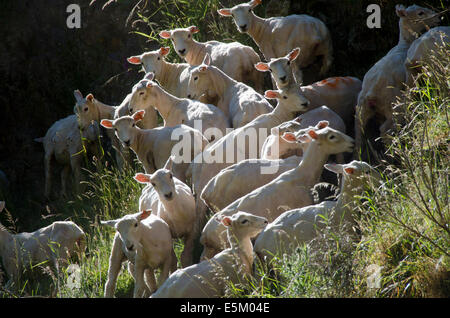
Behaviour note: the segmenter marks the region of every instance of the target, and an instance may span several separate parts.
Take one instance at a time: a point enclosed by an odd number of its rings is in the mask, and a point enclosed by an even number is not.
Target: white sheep
[[[305,112],[308,108],[308,102],[301,94],[298,87],[293,86],[279,91],[266,91],[265,97],[272,99],[278,99],[278,104],[270,113],[262,114],[244,126],[236,129],[217,141],[206,149],[194,159],[189,168],[189,172],[195,195],[196,195],[197,213],[201,221],[206,212],[206,207],[200,199],[201,192],[206,184],[223,169],[242,160],[249,159],[254,159],[259,158],[262,145],[271,128],[284,122],[295,118],[300,113]],[[210,66],[208,68],[213,68],[220,72],[217,68]]]
[[[162,47],[158,50],[150,51],[137,56],[132,56],[127,59],[130,64],[141,65],[141,63],[145,73],[151,72],[155,74],[155,78],[165,89],[169,93],[177,97],[186,98],[188,94],[188,85],[190,70],[196,66],[192,66],[187,63],[171,63],[166,61],[165,58],[170,52],[170,47]]]
[[[266,19],[257,16],[253,13],[253,9],[258,5],[262,3],[262,0],[253,0],[249,2],[237,5],[229,9],[221,9],[217,11],[221,16],[232,17],[239,31],[250,35],[259,48],[266,60],[279,57],[284,56],[293,49],[299,47],[301,48],[301,54],[293,64],[295,77],[299,83],[303,82],[301,69],[310,66],[315,62],[317,58],[321,58],[321,64],[320,75],[324,75],[329,69],[332,63],[332,59],[333,50],[330,32],[324,23],[320,20],[305,14],[299,15],[291,15],[284,17],[274,17]]]
[[[238,128],[243,126],[262,114],[271,112],[273,108],[268,101],[251,87],[235,80],[219,69],[211,64],[210,54],[206,54],[202,64],[191,70],[188,88],[188,98],[195,99],[204,98],[217,101],[215,105],[227,115],[231,123],[233,128]]]
[[[165,221],[154,215],[153,216],[150,210],[127,215],[119,219],[107,221],[101,221],[101,224],[115,228],[117,232],[115,235],[109,260],[108,277],[105,287],[104,297],[112,298],[114,294],[117,278],[121,269],[121,265],[124,261],[128,261],[128,270],[135,280],[133,297],[137,298],[142,297],[147,297],[157,289],[167,278],[170,272],[176,270],[176,257],[173,249],[171,233],[169,227]],[[158,283],[156,283],[154,271],[161,268],[161,272],[158,278]]]
[[[246,46],[238,42],[225,43],[216,41],[198,42],[194,40],[193,35],[201,30],[195,26],[191,26],[187,28],[180,28],[168,31],[164,30],[159,33],[160,37],[167,39],[171,39],[177,54],[191,65],[195,66],[201,64],[207,53],[211,58],[211,64],[219,68],[226,74],[238,82],[242,82],[252,86],[259,92],[263,92],[264,77],[255,70],[253,65],[260,62],[260,57],[250,46]]]
[[[8,278],[7,285],[16,284],[15,288],[22,287],[17,285],[24,271],[30,269],[38,264],[49,265],[52,270],[57,270],[60,264],[67,265],[70,258],[84,252],[86,247],[86,236],[82,229],[74,223],[70,221],[57,221],[47,226],[30,233],[25,232],[16,234],[11,234],[0,223],[0,258]],[[0,212],[4,209],[5,201],[0,202]]]
[[[442,26],[433,28],[426,32],[413,42],[408,50],[406,60],[405,58],[406,81],[409,87],[412,85],[416,76],[420,73],[422,64],[428,60],[430,56],[438,51],[439,47],[444,47],[450,43],[450,26]]]
[[[339,226],[346,230],[346,232],[352,236],[354,235],[352,228],[356,225],[352,214],[355,208],[359,203],[358,196],[363,194],[365,185],[378,179],[379,175],[369,164],[359,161],[353,161],[348,164],[326,164],[325,168],[337,174],[343,174],[343,179],[341,185],[341,190],[337,201],[325,201],[319,204],[309,206],[284,212],[268,225],[258,237],[255,242],[255,251],[260,259],[268,263],[275,256],[285,254],[292,254],[296,247],[303,243],[309,242],[316,236],[318,231],[322,230],[326,225],[334,227]]]
[[[149,209],[151,209],[155,215],[162,218],[169,226],[173,238],[181,238],[184,242],[184,248],[181,257],[181,264],[183,268],[192,264],[192,260],[194,243],[194,227],[196,224],[196,217],[195,200],[191,190],[187,185],[174,176],[171,171],[173,162],[170,157],[166,164],[163,168],[158,170],[153,175],[139,173],[135,175],[134,179],[147,185],[142,191],[139,201],[139,210],[143,211]]]
[[[128,107],[131,114],[139,110],[150,110],[157,109],[164,121],[164,127],[171,127],[182,124],[200,130],[210,142],[220,138],[226,134],[226,129],[231,126],[227,116],[218,108],[210,104],[205,104],[199,101],[183,98],[179,98],[169,93],[153,81],[154,73],[147,73],[143,80],[142,80],[133,87],[130,102]]]
[[[230,204],[241,197],[262,186],[270,182],[281,174],[298,166],[303,157],[293,156],[288,157],[290,158],[269,160],[265,159],[248,159],[235,164],[222,170],[206,184],[201,194],[201,198],[211,211],[216,213],[223,209]],[[278,167],[275,173],[262,173],[263,169],[271,167],[276,165]]]
[[[439,18],[433,10],[415,5],[410,6],[406,8],[402,5],[396,5],[396,13],[399,18],[399,28],[400,32],[398,44],[394,47],[381,59],[374,65],[369,70],[365,75],[363,80],[362,89],[358,97],[355,121],[355,151],[359,153],[362,142],[362,136],[365,132],[368,121],[373,118],[376,118],[379,129],[380,136],[384,139],[392,129],[394,121],[400,122],[401,116],[397,116],[393,117],[394,113],[392,104],[400,94],[406,80],[405,60],[407,55],[408,50],[411,44],[427,27],[431,27],[439,23]]]
[[[75,191],[80,192],[80,183],[82,176],[81,166],[85,155],[89,156],[93,155],[99,158],[101,154],[100,147],[100,130],[97,122],[92,122],[81,134],[76,114],[67,117],[57,121],[50,127],[44,137],[35,139],[36,142],[42,142],[44,149],[45,188],[44,192],[46,197],[50,198],[52,190],[52,172],[54,168],[54,162],[62,166],[61,177],[61,194],[67,197],[67,186],[71,180],[70,175],[71,171],[75,181]]]
[[[310,109],[321,107],[325,105],[339,115],[345,122],[348,127],[354,127],[354,122],[355,110],[358,98],[362,85],[362,81],[355,77],[331,77],[314,83],[310,85],[303,85],[299,87],[306,99],[310,100]],[[302,83],[295,80],[293,72],[293,63],[299,54],[300,49],[296,48],[284,57],[273,59],[268,63],[261,62],[254,66],[261,72],[270,72],[272,80],[276,83],[277,87],[281,88],[299,83],[301,85]]]
[[[124,116],[114,120],[103,119],[100,124],[107,129],[114,129],[117,137],[124,145],[131,148],[136,154],[138,159],[144,167],[146,173],[150,174],[163,167],[172,153],[173,148],[179,143],[184,143],[188,137],[190,147],[189,154],[183,153],[184,158],[187,154],[191,160],[207,146],[208,142],[204,136],[197,130],[185,125],[180,125],[172,127],[159,127],[152,129],[140,129],[135,124],[144,117],[146,111],[142,110],[135,113],[131,116]],[[189,166],[189,162],[186,162],[183,157],[182,163],[176,163],[174,174],[182,181],[186,180],[186,171]],[[172,136],[177,133],[179,136]]]
[[[239,212],[230,217],[226,216],[219,221],[227,228],[227,234],[230,248],[223,251],[213,258],[183,269],[179,269],[169,277],[166,281],[150,298],[201,298],[222,297],[226,294],[226,290],[231,287],[231,284],[246,284],[246,281],[252,274],[254,256],[252,243],[250,238],[256,236],[268,223],[265,218],[259,217],[243,212]]]
[[[286,156],[293,155],[302,156],[303,154],[301,144],[297,143],[299,147],[295,147],[286,137],[290,136],[282,136],[286,132],[290,132],[297,133],[312,126],[316,126],[320,121],[327,121],[330,127],[346,134],[346,125],[340,116],[326,106],[322,106],[306,112],[298,117],[294,120],[283,123],[271,129],[271,134],[266,139],[262,147],[261,154],[261,158],[266,159],[272,159],[285,158]],[[338,155],[340,160],[342,160],[341,155]]]
[[[308,142],[309,145],[299,166],[282,174],[267,184],[251,192],[235,201],[219,212],[218,215],[232,215],[238,211],[246,211],[255,215],[266,217],[271,222],[282,213],[288,210],[313,204],[313,198],[311,190],[318,182],[322,173],[323,167],[327,160],[329,155],[344,152],[351,152],[353,148],[353,139],[344,134],[329,127],[318,130],[310,129],[307,135],[298,136],[300,142]],[[211,218],[204,228],[200,240],[204,247],[203,257],[209,258],[226,246],[223,227],[217,222],[215,218]]]

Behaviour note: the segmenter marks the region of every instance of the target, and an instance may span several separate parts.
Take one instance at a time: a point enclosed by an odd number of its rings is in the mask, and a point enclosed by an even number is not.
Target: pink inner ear
[[[318,136],[315,131],[311,130],[308,132],[308,133],[311,138],[314,139],[318,139]]]
[[[165,56],[170,52],[170,48],[168,47],[161,47],[160,50],[160,54],[163,56]]]
[[[289,55],[288,57],[290,61],[291,59],[291,61],[295,59],[296,59],[300,52],[300,50],[298,49],[294,49]]]
[[[257,70],[262,71],[267,71],[269,70],[269,66],[266,63],[260,62],[256,64],[255,67]]]
[[[134,56],[132,57],[127,58],[127,61],[132,64],[141,64],[141,60],[140,57]]]
[[[152,211],[150,210],[145,210],[144,212],[143,210],[140,216],[140,220],[143,220],[150,216]]]
[[[161,37],[165,39],[169,39],[171,36],[170,32],[168,31],[162,31],[159,33],[160,37]]]
[[[353,174],[354,173],[354,169],[352,168],[344,168],[345,172],[348,174]]]
[[[199,28],[198,28],[195,26],[191,26],[190,28],[189,26],[189,31],[192,33],[198,33],[200,31]]]
[[[270,99],[274,99],[278,98],[278,93],[275,91],[273,91],[269,90],[265,92],[265,97]]]
[[[93,101],[94,98],[93,94],[87,94],[89,95],[85,98],[89,101]]]
[[[328,127],[329,123],[326,121],[322,121],[318,123],[318,129],[322,129]]]
[[[284,139],[287,141],[294,142],[297,140],[294,134],[293,133],[285,132],[282,137]]]
[[[107,128],[112,128],[113,126],[111,121],[109,120],[103,119],[105,120],[102,120],[100,124],[104,127]]]
[[[220,15],[227,16],[231,16],[231,10],[227,9],[219,9],[218,12]]]
[[[141,110],[137,112],[133,115],[133,119],[136,121],[142,120],[143,119],[145,114],[145,110]]]
[[[139,173],[141,174],[136,174],[134,178],[137,181],[143,183],[150,183],[151,181],[149,177],[144,174],[143,174]]]
[[[207,66],[201,66],[199,69],[200,72],[205,72],[207,70]]]
[[[228,226],[226,227],[231,226],[232,221],[231,220],[229,217],[226,217],[222,219],[222,221],[223,225]]]

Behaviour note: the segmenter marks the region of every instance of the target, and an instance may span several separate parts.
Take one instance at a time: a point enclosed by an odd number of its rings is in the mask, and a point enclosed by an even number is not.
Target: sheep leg
[[[136,255],[135,266],[135,272],[134,270],[135,276],[135,283],[133,297],[136,298],[140,298],[143,296],[145,289],[146,286],[144,278],[144,272],[145,268],[144,267],[144,263],[142,259],[140,259],[138,255]]]
[[[76,193],[80,193],[81,187],[80,183],[81,181],[81,156],[72,156],[70,160],[71,167],[74,175],[75,185],[75,189]]]
[[[372,114],[369,114],[369,109],[367,108],[362,104],[363,105],[358,105],[356,109],[355,124],[355,145],[354,149],[356,158],[360,157],[359,156],[359,151],[361,150],[362,144],[362,136],[367,123],[372,116]]]
[[[114,295],[116,284],[117,278],[120,271],[122,262],[127,258],[122,251],[121,240],[116,233],[113,244],[111,254],[109,260],[108,277],[105,286],[104,298],[112,298]]]
[[[154,270],[152,269],[147,269],[145,273],[146,280],[151,294],[155,292],[157,288],[157,287]]]
[[[158,278],[158,282],[157,286],[160,287],[165,281],[169,276],[169,272],[171,271],[173,262],[173,258],[171,256],[163,265],[161,271],[161,272]]]
[[[67,197],[67,187],[68,181],[70,178],[70,166],[66,166],[68,165],[64,166],[62,171],[61,172],[61,194],[63,197]]]
[[[192,231],[187,237],[186,235],[185,241],[184,248],[180,258],[181,258],[181,264],[183,268],[192,265],[193,261],[193,257],[194,241],[194,235],[192,235]]]

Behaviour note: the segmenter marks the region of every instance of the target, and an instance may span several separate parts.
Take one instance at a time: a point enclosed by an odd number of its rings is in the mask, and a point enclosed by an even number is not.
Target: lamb
[[[144,168],[146,173],[150,174],[163,167],[171,155],[173,149],[179,142],[184,144],[185,138],[189,137],[189,153],[184,152],[182,160],[174,168],[174,174],[182,181],[186,181],[186,171],[189,165],[186,161],[187,159],[191,160],[207,146],[208,142],[204,136],[197,130],[185,125],[180,125],[172,127],[159,127],[152,129],[141,129],[136,127],[136,123],[144,117],[146,111],[142,110],[135,113],[131,116],[124,116],[114,120],[103,119],[100,124],[107,129],[114,129],[117,137],[124,145],[131,148],[136,154]],[[177,133],[183,139],[180,141],[176,140]]]
[[[299,47],[301,48],[301,55],[292,65],[297,82],[301,83],[303,80],[301,69],[310,66],[320,57],[321,61],[320,76],[325,75],[331,66],[333,50],[330,32],[324,23],[320,20],[305,14],[299,15],[291,15],[284,17],[274,17],[266,19],[257,16],[253,13],[253,9],[258,5],[262,3],[262,0],[253,0],[249,2],[237,5],[229,9],[221,9],[217,12],[222,16],[233,18],[239,32],[249,34],[250,36],[258,46],[264,57],[267,60],[285,55],[293,49]]]
[[[300,164],[302,157],[296,156],[290,156],[289,158],[268,160],[266,159],[247,159],[228,167],[224,169],[208,182],[201,193],[201,198],[211,211],[217,213],[236,200],[254,190],[268,183],[283,173],[296,167]],[[268,168],[275,165],[279,166],[275,173],[262,173],[264,167]]]
[[[153,175],[139,173],[135,175],[134,179],[147,185],[142,191],[142,194],[139,200],[139,210],[144,210],[151,209],[157,216],[162,218],[169,226],[173,238],[182,238],[184,241],[184,248],[181,257],[181,264],[183,268],[192,264],[192,257],[195,236],[193,236],[196,217],[195,200],[190,187],[174,176],[171,171],[173,162],[171,157],[163,168],[158,170]]]
[[[218,139],[226,134],[226,128],[230,127],[228,119],[222,111],[213,105],[185,98],[178,98],[164,90],[163,88],[153,81],[154,73],[148,73],[143,79],[133,87],[132,94],[129,105],[129,112],[133,113],[139,110],[146,110],[156,108],[163,119],[165,127],[171,127],[182,124],[200,130],[207,138],[209,142],[213,142],[218,134]]]
[[[320,121],[327,121],[330,127],[346,134],[346,125],[340,116],[326,106],[322,106],[306,112],[298,117],[294,120],[283,123],[271,129],[271,134],[266,139],[262,147],[261,154],[261,158],[266,159],[272,159],[285,158],[286,156],[293,155],[302,156],[303,154],[301,144],[297,147],[293,147],[292,143],[288,142],[283,134],[286,132],[290,132],[297,133],[301,130],[307,129],[312,126],[316,126]],[[338,155],[340,161],[342,161],[341,155]]]
[[[223,297],[226,293],[226,289],[232,284],[245,284],[247,278],[252,275],[253,262],[254,258],[253,253],[253,247],[250,238],[256,236],[268,223],[266,219],[243,212],[239,212],[230,217],[226,216],[220,220],[227,229],[227,234],[230,247],[217,255],[213,258],[183,269],[180,269],[173,273],[151,298],[200,298]]]
[[[418,75],[421,70],[421,66],[429,57],[432,53],[437,51],[439,47],[443,47],[450,43],[450,26],[442,26],[433,28],[426,32],[413,42],[408,50],[407,55],[405,62],[406,78],[406,82],[409,87],[414,83],[414,78]]]
[[[354,123],[355,109],[360,91],[362,86],[362,81],[355,77],[345,76],[347,77],[331,77],[310,85],[300,86],[302,93],[310,102],[310,108],[311,110],[325,105],[339,115],[344,121],[347,127],[353,127]],[[255,65],[256,69],[264,72],[269,71],[273,80],[279,89],[297,83],[293,73],[293,63],[299,54],[300,49],[296,48],[284,57],[273,59],[268,63],[261,62]]]
[[[67,197],[67,186],[70,180],[70,173],[72,172],[75,182],[75,190],[78,194],[80,190],[80,183],[82,176],[81,168],[85,154],[96,156],[98,159],[101,155],[99,140],[99,127],[97,122],[92,122],[80,135],[80,131],[76,114],[67,117],[57,121],[50,127],[44,137],[35,139],[36,142],[42,142],[45,153],[44,159],[45,177],[45,187],[44,194],[46,198],[50,199],[52,187],[52,172],[54,168],[54,161],[63,168],[61,172],[61,194]]]
[[[265,98],[278,99],[278,105],[270,113],[262,114],[244,126],[236,129],[214,143],[193,160],[189,168],[192,183],[194,190],[194,194],[198,196],[196,200],[197,208],[197,215],[202,219],[206,212],[206,207],[200,199],[201,192],[208,181],[216,175],[223,169],[242,160],[249,159],[255,159],[259,157],[263,141],[267,137],[268,131],[273,127],[294,118],[299,114],[307,110],[308,102],[300,93],[299,88],[294,86],[287,89],[279,91],[266,91]],[[251,142],[246,142],[247,138]]]
[[[253,65],[260,61],[260,57],[251,47],[243,45],[238,42],[225,43],[216,41],[198,42],[193,39],[193,35],[201,30],[195,26],[191,26],[187,28],[180,28],[169,31],[164,30],[159,33],[160,37],[167,39],[171,39],[177,54],[191,65],[195,66],[201,63],[207,53],[211,58],[211,64],[222,70],[227,75],[237,81],[251,85],[259,92],[263,92],[264,77],[255,70]]]
[[[329,155],[344,152],[351,152],[353,147],[353,139],[342,133],[329,127],[318,130],[310,130],[307,135],[298,136],[300,142],[307,142],[309,145],[300,164],[295,169],[285,172],[269,183],[249,193],[230,204],[217,214],[221,216],[228,215],[232,215],[238,211],[246,211],[252,214],[265,217],[271,222],[282,213],[287,210],[307,206],[313,204],[313,197],[311,193],[311,188],[319,181],[324,165],[327,160]],[[224,230],[222,226],[217,222],[215,218],[211,218],[205,226],[201,235],[200,242],[204,245],[203,257],[209,258],[216,253],[225,247]]]
[[[267,100],[252,88],[244,84],[233,79],[225,73],[215,66],[211,65],[211,59],[208,53],[206,54],[202,64],[194,68],[191,72],[188,87],[188,98],[194,99],[198,99],[204,96],[209,100],[213,99],[217,100],[216,106],[226,114],[231,122],[233,128],[238,128],[243,126],[262,114],[271,112],[273,108]]]
[[[352,228],[356,225],[352,215],[355,205],[359,204],[358,197],[364,190],[363,186],[368,183],[373,182],[379,179],[379,173],[368,164],[360,161],[353,161],[348,164],[326,164],[325,168],[337,174],[343,174],[343,179],[341,186],[341,190],[337,201],[325,201],[319,204],[305,207],[284,212],[265,228],[258,237],[255,242],[255,251],[260,259],[268,264],[274,256],[280,256],[285,253],[290,255],[300,244],[309,242],[316,236],[317,232],[321,230],[328,225],[334,227],[341,225],[347,233],[354,237]]]
[[[392,104],[400,94],[406,79],[406,73],[404,64],[408,50],[411,44],[422,32],[425,28],[434,26],[439,23],[439,19],[435,12],[429,9],[414,5],[410,6],[406,8],[402,5],[396,5],[396,13],[399,18],[399,26],[400,32],[398,44],[393,48],[366,73],[363,80],[362,89],[358,97],[355,122],[355,155],[358,156],[362,143],[362,136],[365,132],[368,121],[376,117],[380,135],[387,143],[386,137],[393,127],[393,123],[399,121],[401,116],[394,116],[393,108]]]
[[[151,72],[155,74],[155,77],[168,93],[180,98],[186,98],[188,94],[188,85],[190,70],[196,66],[192,66],[187,63],[170,63],[165,60],[170,51],[170,47],[162,47],[158,50],[146,52],[138,56],[132,56],[127,59],[129,63],[143,66],[145,73]]]
[[[168,278],[170,271],[176,270],[176,257],[173,249],[171,233],[168,225],[160,218],[152,214],[150,210],[134,213],[115,220],[105,221],[101,221],[101,224],[115,228],[117,232],[115,235],[109,260],[108,277],[107,281],[105,285],[104,297],[111,298],[114,296],[116,281],[123,262],[128,260],[128,270],[135,280],[133,298],[147,297],[157,289]],[[161,269],[161,272],[156,283],[154,270]],[[145,274],[148,284],[147,286],[143,275]]]
[[[82,229],[77,225],[70,221],[57,221],[47,226],[30,233],[25,232],[16,234],[11,234],[0,223],[0,259],[2,259],[4,268],[8,278],[7,286],[14,284],[17,288],[24,271],[38,264],[48,264],[54,272],[58,269],[60,264],[67,264],[71,258],[84,252],[86,247],[86,236]],[[0,212],[5,208],[5,201],[0,201]]]

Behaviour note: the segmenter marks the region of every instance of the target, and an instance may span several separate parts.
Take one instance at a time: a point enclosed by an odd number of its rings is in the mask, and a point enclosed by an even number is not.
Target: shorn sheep
[[[0,258],[8,278],[7,287],[14,283],[16,288],[22,288],[18,285],[24,271],[28,270],[39,264],[44,265],[49,265],[54,271],[57,270],[60,264],[67,264],[71,257],[83,253],[86,247],[86,236],[82,229],[77,225],[70,221],[57,221],[47,226],[30,233],[25,232],[16,234],[11,234],[0,223]],[[0,212],[5,208],[5,201],[0,201]]]
[[[399,18],[399,39],[398,44],[389,51],[385,56],[369,69],[363,79],[362,89],[358,97],[355,121],[355,156],[359,156],[361,150],[363,134],[367,133],[366,128],[368,121],[373,118],[377,119],[377,124],[379,128],[379,134],[383,138],[385,143],[389,143],[387,136],[394,127],[394,122],[401,123],[401,116],[395,115],[392,104],[400,94],[406,80],[405,60],[407,55],[408,50],[411,44],[427,27],[431,27],[439,23],[439,16],[432,10],[415,5],[410,6],[406,8],[402,5],[396,5],[396,13]],[[397,110],[396,113],[401,113],[401,110]]]
[[[116,231],[109,260],[108,277],[105,287],[104,296],[110,298],[114,296],[115,289],[117,278],[121,269],[121,265],[124,261],[128,261],[128,270],[135,280],[135,284],[133,296],[137,298],[150,296],[167,278],[170,272],[176,270],[176,257],[173,250],[171,233],[168,225],[160,218],[152,214],[150,210],[127,215],[119,219],[107,221],[101,221],[102,225],[113,227]],[[155,270],[161,269],[157,285],[155,277]]]
[[[164,30],[159,33],[160,37],[167,39],[171,39],[177,54],[191,65],[200,65],[207,53],[211,58],[211,64],[217,67],[236,81],[245,83],[253,87],[262,94],[264,78],[252,66],[260,61],[260,57],[250,46],[246,46],[238,42],[225,43],[216,41],[198,42],[194,40],[194,34],[200,31],[196,26],[191,26],[187,28],[180,28],[168,31]]]
[[[232,216],[224,216],[220,221],[223,226],[227,228],[227,234],[230,247],[220,253],[210,260],[206,260],[186,268],[178,270],[170,276],[162,286],[150,297],[155,298],[208,298],[224,296],[228,287],[232,284],[245,284],[247,277],[252,276],[253,261],[254,259],[251,238],[257,235],[268,223],[267,219],[249,214],[244,212],[239,212]]]
[[[358,196],[364,192],[364,185],[378,180],[379,173],[367,163],[359,161],[352,161],[351,163],[345,164],[326,164],[325,168],[337,174],[343,174],[340,193],[337,201],[324,201],[319,204],[291,210],[283,213],[265,228],[255,241],[255,251],[262,261],[269,262],[275,255],[282,256],[282,254],[291,254],[299,244],[310,242],[319,231],[328,225],[335,227],[340,226],[345,229],[347,233],[353,236],[355,234],[352,229],[355,225],[353,217],[353,211],[358,200]]]
[[[282,213],[290,209],[306,206],[313,204],[313,198],[311,190],[319,181],[324,165],[328,159],[329,155],[344,152],[351,152],[353,149],[353,139],[348,136],[329,127],[320,129],[312,129],[308,131],[308,134],[298,137],[299,141],[309,143],[307,149],[301,162],[297,167],[282,174],[267,184],[254,190],[230,204],[218,213],[219,216],[232,215],[238,211],[246,211],[255,215],[266,217],[271,222]],[[215,218],[211,218],[204,228],[200,240],[204,247],[203,257],[209,258],[226,246],[226,240],[224,237],[224,228],[217,222]]]
[[[199,101],[183,98],[179,98],[169,93],[157,83],[153,81],[154,73],[147,73],[143,80],[142,80],[133,87],[132,94],[128,108],[131,114],[141,109],[147,111],[157,109],[164,121],[164,127],[171,127],[183,124],[197,129],[204,134],[207,133],[207,139],[212,142],[226,134],[226,129],[231,126],[227,116],[219,109],[215,106],[210,104],[205,104]],[[218,130],[220,133],[217,139],[215,134]]]
[[[303,82],[303,77],[301,69],[310,66],[320,57],[321,61],[320,76],[325,75],[332,63],[332,59],[333,50],[330,32],[324,23],[320,20],[305,14],[299,15],[291,15],[284,17],[274,17],[265,19],[257,16],[253,13],[253,9],[257,6],[262,3],[262,0],[253,0],[249,2],[240,4],[228,9],[221,9],[217,12],[222,16],[233,18],[239,32],[249,34],[263,54],[266,60],[279,57],[284,56],[294,49],[300,46],[301,50],[300,55],[293,64],[295,77],[299,83]]]
[[[194,237],[196,221],[195,199],[189,186],[188,186],[173,175],[171,170],[173,162],[170,157],[165,166],[151,175],[139,173],[134,176],[135,180],[146,185],[139,200],[139,210],[143,211],[148,209],[152,210],[154,214],[160,217],[169,225],[173,238],[183,238],[184,246],[181,256],[181,265],[185,267],[192,264],[192,254],[194,245]]]

